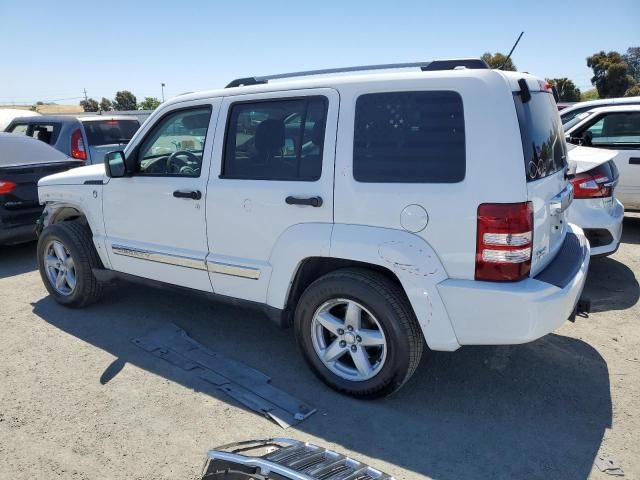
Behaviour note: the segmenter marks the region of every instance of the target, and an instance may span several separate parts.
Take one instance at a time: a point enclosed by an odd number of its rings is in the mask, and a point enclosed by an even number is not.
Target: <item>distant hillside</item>
[[[0,109],[15,109],[36,111],[43,114],[73,113],[82,113],[83,109],[78,105],[63,105],[54,104],[50,105],[33,105],[35,106],[27,105],[18,106],[16,105],[0,105]]]

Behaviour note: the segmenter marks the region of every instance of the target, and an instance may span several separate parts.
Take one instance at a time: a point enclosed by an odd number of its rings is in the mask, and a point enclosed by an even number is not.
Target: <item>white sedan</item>
[[[600,149],[607,149],[616,150],[617,155],[613,158],[620,175],[619,183],[616,193],[619,199],[627,210],[640,210],[640,105],[626,105],[619,106],[595,108],[579,115],[570,122],[564,126],[568,143]]]
[[[591,255],[609,255],[615,252],[619,246],[622,230],[622,223],[624,216],[624,207],[615,195],[615,188],[618,181],[618,172],[615,161],[618,152],[611,150],[599,149],[569,145],[569,164],[570,180],[574,189],[574,199],[569,210],[568,220],[582,228],[591,245]]]

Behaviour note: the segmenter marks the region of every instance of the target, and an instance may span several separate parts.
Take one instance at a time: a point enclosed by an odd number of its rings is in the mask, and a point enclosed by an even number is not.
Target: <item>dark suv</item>
[[[140,122],[134,117],[128,116],[94,116],[78,117],[57,115],[45,116],[23,117],[15,118],[4,131],[11,133],[27,135],[41,140],[74,159],[83,160],[88,164],[101,163],[105,153],[123,148],[129,141],[140,126]]]

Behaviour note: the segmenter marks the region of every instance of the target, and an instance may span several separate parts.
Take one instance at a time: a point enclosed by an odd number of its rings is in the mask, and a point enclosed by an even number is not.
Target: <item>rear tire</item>
[[[379,272],[353,268],[334,271],[318,279],[307,288],[301,297],[296,309],[294,322],[297,340],[306,360],[315,374],[330,387],[342,393],[361,398],[376,398],[390,395],[402,387],[410,378],[419,364],[424,347],[424,340],[414,313],[401,287]]]
[[[78,308],[86,306],[99,300],[103,288],[93,274],[92,268],[102,268],[102,264],[93,244],[92,234],[88,226],[75,220],[47,226],[42,232],[38,240],[37,253],[38,266],[42,280],[51,296],[60,304],[70,307]]]

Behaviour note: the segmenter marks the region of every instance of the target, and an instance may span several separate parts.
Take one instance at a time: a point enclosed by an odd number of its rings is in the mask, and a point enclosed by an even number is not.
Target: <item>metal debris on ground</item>
[[[391,476],[363,463],[333,451],[304,442],[286,438],[273,438],[264,440],[251,440],[224,445],[209,452],[203,469],[202,480],[357,480],[395,480]]]
[[[189,337],[184,330],[172,323],[150,332],[139,338],[133,339],[133,343],[150,353],[182,369],[217,388],[249,408],[273,420],[283,428],[298,424],[316,411],[305,403],[270,384],[271,378],[261,372],[211,350]]]
[[[624,476],[624,472],[618,462],[614,459],[603,455],[599,455],[594,462],[598,469],[603,472],[609,475],[616,476]]]

